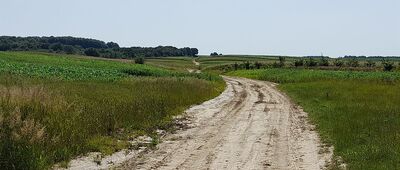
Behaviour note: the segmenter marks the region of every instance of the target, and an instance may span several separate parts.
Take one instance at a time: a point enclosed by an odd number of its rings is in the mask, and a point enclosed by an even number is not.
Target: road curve
[[[283,94],[275,88],[275,84],[267,82],[241,78],[223,77],[227,83],[227,89],[218,97],[185,111],[189,121],[189,128],[167,136],[158,146],[156,150],[149,151],[140,156],[130,160],[121,165],[118,169],[230,169],[323,169],[329,162],[331,153],[322,147],[313,126],[308,123],[306,113],[296,106]]]

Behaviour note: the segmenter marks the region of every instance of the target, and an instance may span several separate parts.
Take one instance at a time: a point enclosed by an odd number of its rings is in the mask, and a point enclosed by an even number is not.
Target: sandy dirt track
[[[218,169],[323,169],[330,160],[331,153],[320,146],[319,138],[312,125],[307,123],[307,114],[295,105],[284,95],[275,88],[275,84],[267,82],[239,78],[223,77],[227,83],[227,89],[218,97],[187,110],[185,114],[189,121],[190,128],[166,136],[158,146],[156,150],[145,152],[141,155],[122,164],[118,169]]]

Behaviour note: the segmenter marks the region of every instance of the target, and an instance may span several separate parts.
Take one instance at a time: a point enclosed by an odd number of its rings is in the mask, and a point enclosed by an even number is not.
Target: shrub
[[[244,64],[246,70],[250,69],[250,65],[249,61],[246,61]]]
[[[263,64],[257,61],[254,63],[256,69],[260,69],[262,65]]]
[[[324,58],[321,58],[319,62],[319,65],[322,66],[329,66],[329,62],[328,59]]]
[[[392,62],[387,61],[383,60],[382,63],[384,72],[385,71],[392,71],[395,67],[394,63]]]
[[[297,59],[299,60],[295,60],[294,65],[297,67],[305,65],[304,64],[304,59]]]
[[[281,56],[279,58],[279,63],[280,67],[281,67],[285,66],[285,62],[286,58]]]
[[[344,62],[340,59],[335,59],[334,61],[334,65],[338,67],[342,67],[344,64]]]
[[[145,63],[145,59],[142,57],[136,57],[135,59],[135,63],[138,64],[144,64]]]
[[[237,70],[239,67],[240,66],[236,63],[234,63],[234,70]]]
[[[99,57],[100,56],[99,52],[95,49],[94,48],[91,48],[87,49],[84,51],[85,55],[90,56]]]
[[[280,68],[281,66],[278,62],[274,62],[272,65],[273,68]]]
[[[306,62],[306,66],[309,67],[313,67],[317,66],[317,62],[312,58],[310,57]]]
[[[347,65],[350,67],[358,67],[359,66],[359,62],[356,58],[352,58],[349,60],[348,61]]]
[[[374,61],[370,60],[368,60],[365,64],[366,67],[375,67],[376,65],[376,63]]]

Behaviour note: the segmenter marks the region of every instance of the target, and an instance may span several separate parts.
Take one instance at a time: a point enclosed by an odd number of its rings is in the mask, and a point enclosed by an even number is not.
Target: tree
[[[64,52],[67,54],[75,54],[75,51],[74,47],[70,45],[66,45],[65,47],[64,45]]]
[[[179,56],[194,56],[198,55],[198,49],[196,48],[184,47],[186,48],[178,48],[171,46],[145,47],[135,47],[121,48],[118,44],[114,42],[110,42],[106,43],[103,41],[92,39],[72,37],[24,37],[4,36],[0,36],[0,51],[33,51],[37,50],[51,52],[60,52],[62,51],[66,53],[85,53],[87,49],[87,53],[93,56],[99,56],[111,58],[134,58],[138,56],[143,57],[156,57]],[[97,50],[97,55],[93,49]]]
[[[120,47],[117,43],[113,42],[109,42],[106,44],[108,48],[120,48]]]
[[[281,56],[279,58],[279,63],[280,67],[281,67],[285,66],[285,62],[286,58]]]
[[[220,55],[216,52],[214,52],[209,55],[211,56],[216,56]]]
[[[56,51],[62,51],[63,49],[63,47],[61,43],[53,43],[55,44],[51,44],[49,47],[51,50]]]
[[[100,55],[97,50],[93,48],[88,48],[90,49],[87,49],[84,51],[85,55],[90,56],[99,57]]]
[[[191,53],[191,56],[195,57],[196,55],[197,57],[198,52],[199,52],[197,48],[192,48],[190,49]]]

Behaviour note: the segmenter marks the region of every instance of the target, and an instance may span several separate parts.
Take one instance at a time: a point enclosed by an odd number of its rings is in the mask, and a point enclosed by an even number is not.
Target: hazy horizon
[[[84,1],[72,0],[68,1],[62,0],[57,1],[45,0],[32,1],[22,0],[4,0],[1,8],[0,35],[17,36],[71,36],[89,38],[116,42],[123,46],[148,46],[169,45],[179,47],[195,47],[200,50],[200,54],[205,55],[215,52],[226,54],[277,55],[303,56],[308,55],[326,55],[334,57],[346,55],[362,55],[373,56],[377,55],[392,56],[400,56],[400,2],[395,0],[374,1],[370,0],[337,1],[315,0],[294,1],[290,0],[275,1],[269,0],[252,0],[248,1],[230,0],[205,0],[201,1],[187,0],[177,0],[161,1],[157,0],[137,1],[121,1],[90,0]]]

